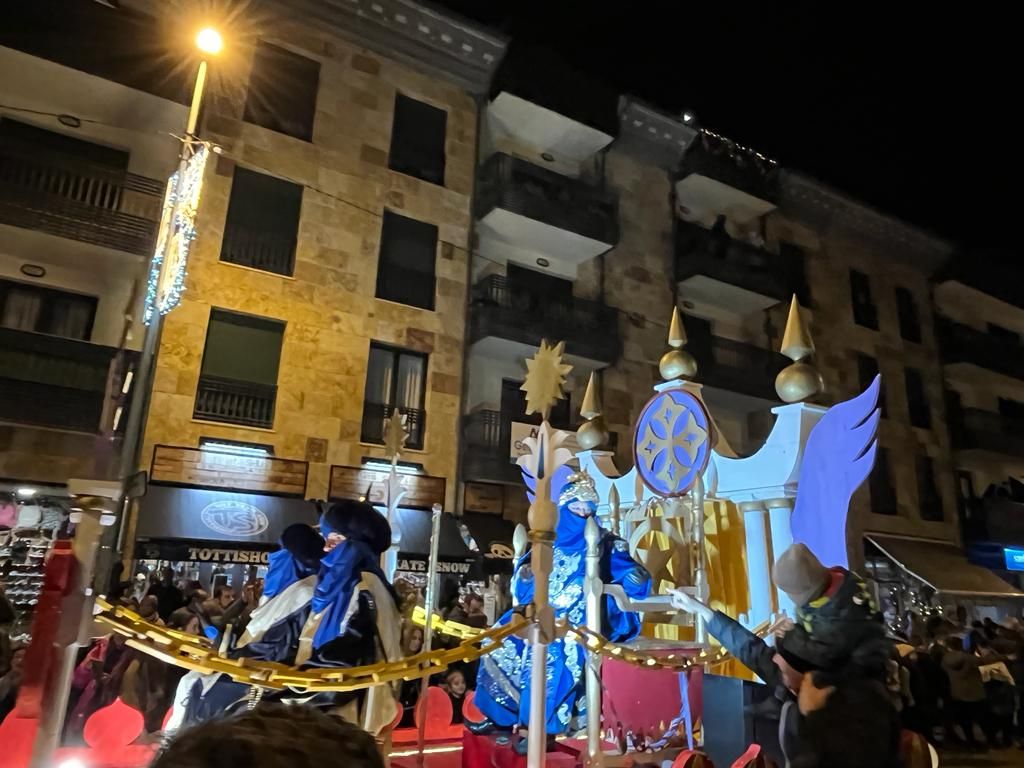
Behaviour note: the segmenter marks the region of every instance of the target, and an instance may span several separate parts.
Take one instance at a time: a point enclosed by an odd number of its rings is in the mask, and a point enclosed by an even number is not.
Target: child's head
[[[445,679],[446,685],[448,689],[453,695],[460,696],[466,694],[467,686],[465,677],[462,671],[457,669],[450,669],[446,674]]]

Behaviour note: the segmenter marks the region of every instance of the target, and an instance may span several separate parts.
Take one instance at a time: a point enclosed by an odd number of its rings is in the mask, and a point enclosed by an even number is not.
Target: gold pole
[[[694,581],[697,599],[705,603],[709,596],[709,588],[706,571],[705,535],[704,516],[704,503],[705,493],[703,477],[699,473],[691,490],[692,536],[695,552],[695,566]],[[695,623],[695,639],[703,645],[707,646],[707,631],[705,619],[698,613]]]

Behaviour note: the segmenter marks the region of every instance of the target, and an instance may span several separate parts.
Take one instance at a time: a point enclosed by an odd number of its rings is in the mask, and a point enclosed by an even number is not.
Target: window
[[[918,496],[920,515],[923,520],[934,521],[942,521],[944,517],[942,499],[935,484],[934,463],[931,457],[925,456],[917,456]]]
[[[433,310],[435,305],[435,264],[438,234],[436,226],[405,217],[386,210],[383,217],[376,292],[377,297],[416,307]]]
[[[870,280],[867,275],[857,270],[850,270],[851,296],[854,320],[857,324],[874,330],[878,329],[877,309],[874,304],[871,293]]]
[[[989,335],[1003,342],[1009,342],[1017,345],[1021,345],[1021,338],[1020,334],[1016,332],[992,323],[988,323],[987,328]]]
[[[898,513],[897,501],[891,478],[888,450],[882,447],[877,448],[875,464],[869,477],[869,483],[871,502],[871,511],[876,514],[893,515]]]
[[[312,138],[320,68],[319,63],[265,42],[260,42],[256,45],[243,120],[309,142]]]
[[[879,368],[875,358],[865,354],[857,353],[858,381],[861,392],[865,391],[872,383],[879,372]],[[881,416],[887,419],[887,406],[885,388],[883,381],[879,398],[879,405],[881,409]]]
[[[915,427],[929,429],[931,425],[931,414],[920,371],[908,367],[905,371],[905,386],[910,422]]]
[[[445,174],[445,147],[447,112],[399,93],[396,97],[388,168],[439,185],[443,186]]]
[[[921,329],[916,304],[910,290],[898,286],[895,291],[900,334],[903,339],[916,343],[921,343]]]
[[[0,279],[0,327],[16,330],[40,333],[86,341],[90,340],[97,306],[97,298],[36,285]]]
[[[285,324],[275,320],[212,309],[202,363],[193,418],[269,429],[273,426],[279,365]]]
[[[998,400],[998,407],[999,413],[1002,419],[1008,422],[1016,422],[1016,424],[1024,424],[1024,403],[1015,400],[1000,397]],[[1015,429],[1016,432],[1016,425],[1014,425]]]
[[[294,273],[294,260],[303,190],[301,186],[236,166],[232,185],[220,257],[222,261],[288,276]]]
[[[365,390],[361,441],[368,443],[384,443],[387,423],[395,408],[405,417],[405,425],[408,436],[405,446],[414,449],[422,449],[424,444],[425,400],[427,357],[422,354],[372,342],[370,349]]]
[[[267,444],[261,444],[201,436],[199,442],[200,449],[218,453],[224,453],[255,457],[273,457],[275,452],[274,446]]]

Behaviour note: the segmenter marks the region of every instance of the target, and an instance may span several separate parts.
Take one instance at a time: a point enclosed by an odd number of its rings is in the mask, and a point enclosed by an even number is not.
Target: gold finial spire
[[[776,392],[784,402],[791,403],[800,402],[821,392],[824,388],[822,377],[815,367],[805,360],[815,352],[814,343],[804,323],[800,306],[795,295],[793,295],[780,352],[795,362],[781,370],[776,379]]]
[[[676,349],[683,347],[687,342],[687,338],[678,308],[678,306],[674,306],[669,330],[668,343],[671,348]]]
[[[659,363],[659,371],[664,380],[669,381],[676,379],[694,379],[697,373],[697,363],[691,354],[682,348],[687,341],[683,322],[677,306],[674,306],[669,331],[668,340],[669,350],[662,357]]]
[[[590,420],[601,415],[601,408],[596,389],[596,373],[592,372],[589,378],[582,405],[580,411],[580,415],[585,419]]]
[[[802,313],[796,295],[793,295],[780,351],[784,355],[796,362],[813,354],[816,349],[804,322]]]
[[[599,447],[607,441],[609,435],[603,418],[601,414],[601,406],[597,392],[596,373],[592,372],[589,379],[586,391],[580,411],[580,415],[586,420],[577,430],[577,442],[583,450],[591,450]]]

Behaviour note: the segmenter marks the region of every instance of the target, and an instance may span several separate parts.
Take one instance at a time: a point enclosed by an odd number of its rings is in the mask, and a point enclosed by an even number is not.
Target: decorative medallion
[[[200,518],[205,526],[214,532],[227,536],[256,536],[267,530],[269,526],[268,516],[256,506],[240,501],[228,499],[213,502],[207,505],[200,513]]]
[[[694,395],[683,389],[672,389],[658,393],[644,406],[636,427],[634,439],[634,460],[639,477],[650,490],[661,497],[673,497],[685,495],[706,468],[710,457],[710,440],[711,430],[709,417],[703,405]]]

